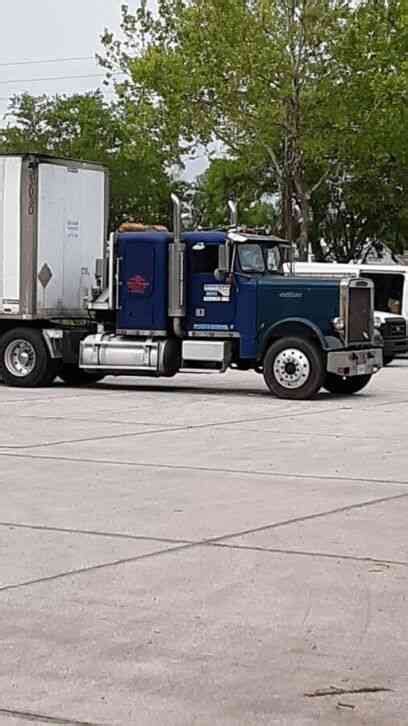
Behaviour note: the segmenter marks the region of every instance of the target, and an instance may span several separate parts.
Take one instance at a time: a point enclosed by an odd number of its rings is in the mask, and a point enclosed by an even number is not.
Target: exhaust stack
[[[173,205],[173,229],[174,239],[173,243],[169,245],[169,306],[168,311],[169,317],[173,318],[173,325],[174,331],[177,337],[184,337],[182,325],[182,321],[186,314],[185,275],[185,243],[182,242],[182,230],[181,201],[177,195],[172,194],[171,198]]]
[[[228,273],[230,271],[231,245],[231,238],[227,235],[225,244],[225,248],[220,248],[220,252],[223,258],[220,261],[220,268]],[[231,198],[228,202],[228,207],[230,215],[230,226],[229,231],[232,232],[238,229],[238,205],[236,201]]]
[[[233,229],[238,227],[238,206],[237,202],[233,200],[229,200],[228,202],[228,206],[230,213],[230,225]]]

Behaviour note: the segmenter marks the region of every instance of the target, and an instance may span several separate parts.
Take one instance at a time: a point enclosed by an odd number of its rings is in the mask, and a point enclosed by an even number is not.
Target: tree
[[[398,251],[404,251],[404,241],[408,235],[408,210],[402,189],[408,190],[408,172],[402,169],[400,174],[388,174],[377,166],[363,171],[354,169],[352,174],[344,174],[337,177],[328,179],[315,196],[313,202],[314,229],[312,233],[313,243],[313,250],[317,259],[333,258],[340,262],[348,262],[359,257],[367,242],[383,241]]]
[[[404,0],[262,0],[159,0],[157,17],[146,11],[146,2],[134,16],[123,6],[123,42],[107,32],[104,38],[106,55],[102,62],[109,73],[118,68],[126,74],[126,81],[114,84],[120,96],[137,105],[144,102],[176,157],[199,143],[221,140],[229,157],[244,173],[234,180],[242,187],[252,185],[252,169],[258,170],[271,186],[270,191],[280,190],[284,232],[299,238],[304,253],[310,240],[318,259],[328,252],[341,260],[354,258],[368,239],[382,239],[401,249],[408,234],[407,198],[408,194],[407,87],[408,17]],[[212,175],[200,183],[208,190]]]
[[[276,208],[270,194],[271,184],[267,175],[267,170],[261,167],[256,168],[252,167],[248,168],[242,159],[215,158],[211,162],[209,168],[197,181],[193,196],[193,208],[196,224],[207,227],[225,226],[228,222],[228,201],[233,198],[239,203],[239,223],[252,227],[261,226],[276,227],[278,223]]]
[[[259,167],[260,158],[273,182],[271,191],[279,187],[283,202],[285,232],[290,236],[292,229],[292,208],[296,204],[299,210],[300,243],[306,248],[312,221],[311,199],[331,170],[333,159],[328,151],[335,126],[331,91],[336,82],[336,67],[333,63],[337,43],[351,12],[345,0],[160,0],[156,18],[144,6],[133,16],[124,5],[122,27],[124,35],[122,42],[107,32],[104,38],[106,53],[103,64],[110,73],[118,67],[128,75],[126,81],[115,85],[120,93],[134,99],[144,97],[164,124],[174,143],[186,149],[198,142],[207,144],[216,139],[221,142],[231,157]]]
[[[170,190],[169,158],[155,131],[147,128],[145,117],[138,117],[133,105],[129,109],[125,102],[107,103],[100,91],[83,95],[49,97],[45,96],[33,97],[27,94],[13,98],[9,109],[7,126],[0,130],[0,153],[5,152],[21,153],[29,151],[98,162],[108,166],[111,179],[111,194],[110,223],[113,230],[122,221],[130,217],[149,222],[167,221]]]
[[[406,202],[408,194],[408,141],[406,132],[408,117],[407,103],[408,73],[406,58],[408,47],[408,18],[405,4],[400,0],[365,0],[355,7],[336,49],[337,82],[332,89],[333,103],[336,107],[338,132],[332,154],[336,161],[337,173],[327,180],[313,199],[316,239],[323,234],[330,252],[341,261],[358,257],[367,240],[382,240],[402,251],[408,235],[408,210]]]

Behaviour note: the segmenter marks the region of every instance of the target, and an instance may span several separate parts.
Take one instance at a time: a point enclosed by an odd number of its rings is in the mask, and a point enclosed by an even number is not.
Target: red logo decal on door
[[[131,294],[139,294],[143,295],[150,286],[150,282],[146,280],[143,276],[137,274],[130,278],[127,283],[128,291]]]

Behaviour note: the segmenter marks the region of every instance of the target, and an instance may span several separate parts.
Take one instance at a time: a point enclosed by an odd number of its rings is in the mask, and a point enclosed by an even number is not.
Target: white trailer
[[[90,332],[94,325],[87,305],[99,294],[103,284],[105,248],[108,232],[109,179],[107,170],[101,165],[32,154],[18,155],[0,155],[0,376],[11,385],[45,385],[58,375],[68,382],[75,383],[90,379],[90,375],[78,369],[78,350],[83,331]]]
[[[91,289],[96,287],[96,276],[100,271],[95,269],[95,261],[104,257],[104,247],[107,236],[108,206],[108,177],[106,169],[99,165],[59,159],[36,155],[2,155],[0,159],[0,318],[30,320],[88,316],[86,304],[90,299]]]

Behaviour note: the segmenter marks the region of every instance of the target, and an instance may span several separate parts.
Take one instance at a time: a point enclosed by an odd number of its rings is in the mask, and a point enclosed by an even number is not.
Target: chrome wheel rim
[[[273,364],[273,371],[275,379],[283,388],[292,390],[300,388],[306,383],[310,376],[311,372],[311,366],[308,357],[300,349],[290,348],[281,351],[276,357]]]
[[[29,341],[22,339],[12,340],[6,348],[4,356],[4,364],[9,373],[18,378],[24,378],[31,374],[35,368],[37,359],[36,353],[34,347]]]

